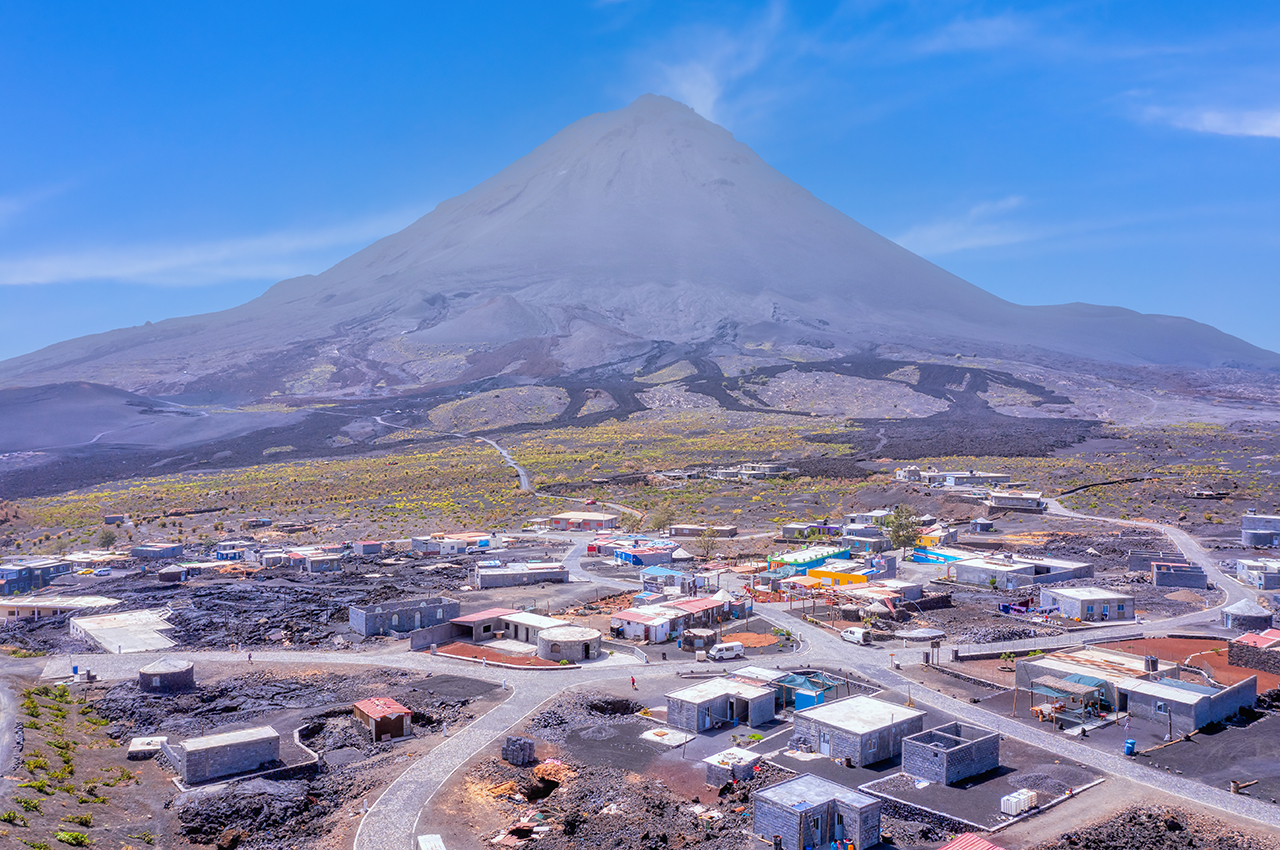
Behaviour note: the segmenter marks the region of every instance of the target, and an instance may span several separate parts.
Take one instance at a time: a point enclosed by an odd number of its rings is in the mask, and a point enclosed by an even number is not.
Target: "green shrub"
[[[81,847],[90,845],[92,841],[85,833],[68,831],[60,831],[54,834],[55,840],[68,845]]]
[[[18,784],[20,788],[31,788],[47,795],[51,795],[55,792],[49,790],[50,785],[47,779],[40,779]]]
[[[39,800],[20,797],[15,797],[14,801],[26,811],[40,813],[41,811],[41,804]]]
[[[69,815],[65,816],[60,820],[67,822],[73,823],[86,828],[92,826],[92,814],[82,814],[80,815]]]
[[[24,827],[29,826],[27,819],[16,811],[10,810],[0,815],[0,822],[2,822]]]
[[[47,842],[39,841],[32,841],[24,839],[19,839],[19,841],[34,850],[51,850],[50,846]]]

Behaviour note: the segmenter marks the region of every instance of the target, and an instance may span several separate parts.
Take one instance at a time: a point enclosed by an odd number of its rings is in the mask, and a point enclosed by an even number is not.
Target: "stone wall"
[[[754,806],[753,831],[771,843],[774,834],[781,836],[782,847],[786,850],[803,850],[800,843],[800,830],[802,813],[753,794]]]
[[[670,726],[687,731],[698,732],[697,721],[698,705],[693,703],[668,697],[667,701],[668,709],[667,721]]]
[[[1280,675],[1280,651],[1262,649],[1232,640],[1228,645],[1228,664],[1231,666],[1248,668],[1274,674]]]
[[[412,631],[409,634],[411,652],[429,649],[432,644],[440,645],[451,642],[457,637],[458,629],[451,623],[445,622],[437,625]]]

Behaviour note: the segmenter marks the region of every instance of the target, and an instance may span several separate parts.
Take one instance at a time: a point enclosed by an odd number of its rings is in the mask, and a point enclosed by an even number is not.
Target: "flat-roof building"
[[[566,583],[570,581],[570,574],[568,569],[563,563],[539,562],[519,563],[483,562],[475,566],[474,581],[476,589],[518,586],[545,583]]]
[[[279,761],[280,749],[279,735],[271,726],[260,726],[247,729],[191,738],[176,744],[166,741],[162,746],[162,750],[185,784],[196,784],[271,767]]]
[[[1247,585],[1261,591],[1280,590],[1280,559],[1264,558],[1257,559],[1239,559],[1235,562],[1237,579]]]
[[[550,527],[557,530],[600,530],[617,528],[618,515],[598,512],[576,512],[572,511],[557,514],[549,518]]]
[[[172,647],[175,642],[162,633],[173,628],[166,619],[170,612],[167,608],[131,611],[93,616],[73,617],[70,621],[70,631],[73,636],[94,641],[110,653],[120,654],[163,650]]]
[[[948,561],[948,571],[957,581],[978,586],[992,586],[1000,590],[1008,590],[1040,584],[1047,584],[1093,577],[1095,568],[1089,563],[1062,559],[1005,553],[975,556],[970,553],[962,553],[963,557]],[[949,550],[934,548],[925,551],[941,553],[960,550]],[[946,555],[940,555],[940,560],[945,560]]]
[[[8,621],[30,617],[37,619],[62,615],[88,609],[119,605],[121,600],[102,596],[86,595],[84,596],[17,596],[0,599],[0,620]]]
[[[538,641],[538,636],[541,630],[570,625],[565,621],[529,612],[514,612],[500,616],[500,621],[508,639],[536,645]]]
[[[1241,517],[1241,542],[1243,547],[1271,548],[1280,547],[1280,515],[1263,515],[1251,510]]]
[[[1141,679],[1125,679],[1116,684],[1120,697],[1119,711],[1126,711],[1135,718],[1156,722],[1171,723],[1175,735],[1191,732],[1213,723],[1225,721],[1243,709],[1254,705],[1257,698],[1257,676],[1251,676],[1228,688],[1220,688],[1183,681],[1173,678]]]
[[[854,850],[864,850],[880,843],[881,801],[874,797],[810,774],[803,774],[753,793],[753,831],[766,842],[777,840],[783,850],[803,850],[826,847],[840,841]]]
[[[452,618],[449,622],[457,627],[456,631],[468,637],[474,642],[478,643],[496,637],[496,633],[502,630],[502,618],[506,616],[519,613],[516,609],[498,608],[496,607]]]
[[[858,767],[879,762],[897,755],[901,752],[903,737],[923,731],[924,712],[865,696],[855,696],[828,702],[796,712],[793,718],[793,747],[837,759]]]
[[[797,573],[802,574],[814,566],[820,566],[832,559],[848,560],[851,556],[850,550],[845,547],[827,546],[812,546],[792,552],[773,554],[768,560],[771,568],[790,567]]]
[[[1040,609],[1057,608],[1064,618],[1085,622],[1135,620],[1134,596],[1109,589],[1090,587],[1043,587],[1040,592]]]
[[[1042,498],[1043,494],[1039,491],[1007,490],[992,490],[984,503],[992,509],[1028,513],[1043,513],[1047,507]]]
[[[740,724],[757,727],[774,720],[775,698],[773,689],[730,678],[715,678],[677,690],[666,695],[668,711],[667,721],[669,725],[691,732],[703,732],[725,723]]]

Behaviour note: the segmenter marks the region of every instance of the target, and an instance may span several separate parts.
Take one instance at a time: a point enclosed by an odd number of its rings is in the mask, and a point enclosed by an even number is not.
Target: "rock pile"
[[[1183,850],[1188,847],[1203,850],[1278,850],[1280,842],[1256,838],[1236,831],[1214,819],[1173,808],[1151,807],[1130,809],[1101,822],[1066,833],[1055,840],[1037,845],[1030,850]]]

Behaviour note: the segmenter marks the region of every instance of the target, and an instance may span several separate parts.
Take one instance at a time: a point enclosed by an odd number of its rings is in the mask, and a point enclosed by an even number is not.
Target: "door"
[[[827,731],[821,731],[819,737],[819,753],[822,755],[830,755],[831,749],[831,734]]]

